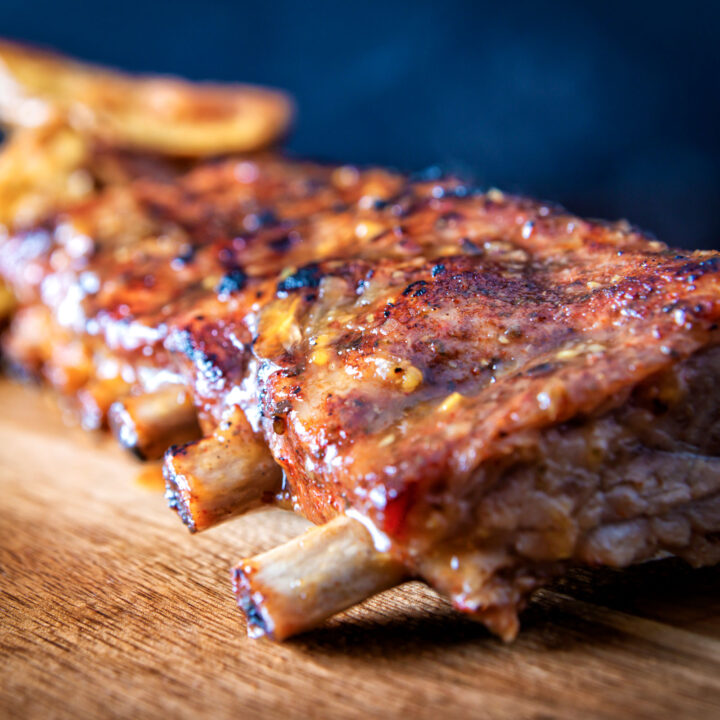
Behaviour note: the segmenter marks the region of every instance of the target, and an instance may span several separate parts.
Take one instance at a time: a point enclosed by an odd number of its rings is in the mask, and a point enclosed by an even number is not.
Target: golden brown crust
[[[0,268],[24,302],[9,341],[16,360],[39,367],[56,386],[72,394],[99,374],[109,375],[105,352],[135,390],[149,390],[157,375],[172,370],[172,381],[191,385],[205,436],[211,434],[225,411],[240,407],[254,432],[264,437],[287,479],[285,494],[297,509],[318,523],[350,511],[384,534],[394,556],[509,638],[517,628],[516,610],[531,589],[563,567],[551,557],[508,564],[505,545],[493,555],[468,526],[493,474],[486,471],[540,443],[541,434],[565,423],[597,418],[622,405],[636,388],[718,343],[720,315],[720,253],[674,251],[625,225],[590,222],[528,199],[475,191],[455,179],[415,180],[381,170],[325,167],[265,156],[203,163],[173,182],[145,177],[104,193],[4,242]],[[564,540],[557,532],[529,549],[550,547],[566,560]],[[475,574],[472,598],[457,588],[469,566]],[[469,558],[458,573],[449,563],[460,556]],[[211,503],[217,488],[206,487]]]
[[[378,525],[392,535],[402,535],[405,517],[415,498],[470,477],[483,462],[510,449],[504,438],[597,412],[622,400],[629,388],[714,341],[720,310],[720,258],[717,254],[673,251],[627,228],[587,222],[521,199],[479,196],[424,199],[404,219],[404,237],[420,245],[425,232],[452,213],[454,227],[443,231],[443,247],[434,241],[407,260],[377,259],[330,262],[313,267],[313,286],[283,291],[262,311],[252,353],[277,371],[267,374],[262,387],[264,423],[275,456],[284,459],[285,470],[307,512],[316,520],[326,519],[349,503],[374,517]],[[295,323],[281,339],[263,319],[292,311]],[[284,433],[272,432],[280,417]]]

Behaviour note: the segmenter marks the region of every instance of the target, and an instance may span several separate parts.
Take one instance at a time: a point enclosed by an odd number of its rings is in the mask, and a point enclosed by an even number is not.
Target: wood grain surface
[[[303,530],[306,522],[281,511],[260,512],[193,537],[165,507],[161,491],[142,480],[142,467],[103,437],[65,427],[55,403],[37,390],[0,381],[0,716],[4,718],[239,718],[470,718],[720,718],[720,569],[693,571],[674,561],[650,563],[627,572],[580,572],[537,597],[523,617],[523,633],[509,646],[454,612],[423,585],[412,583],[378,597],[312,633],[283,644],[249,640],[231,593],[228,568],[240,558],[269,548]]]

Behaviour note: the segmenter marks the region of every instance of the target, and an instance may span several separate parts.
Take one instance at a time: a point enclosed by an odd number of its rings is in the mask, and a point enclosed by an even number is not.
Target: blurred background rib
[[[505,2],[366,0],[358,3],[279,0],[261,3],[201,1],[99,3],[4,0],[0,5],[0,35],[51,46],[79,57],[128,69],[175,73],[197,79],[242,80],[284,87],[297,97],[300,116],[289,148],[300,154],[337,161],[385,164],[413,171],[434,164],[472,176],[478,183],[558,201],[577,213],[614,219],[623,216],[673,245],[720,248],[720,49],[720,3],[702,2]]]

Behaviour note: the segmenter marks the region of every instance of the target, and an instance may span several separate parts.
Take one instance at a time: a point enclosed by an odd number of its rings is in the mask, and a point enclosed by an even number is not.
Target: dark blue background
[[[68,53],[130,69],[179,73],[191,77],[268,83],[290,90],[298,99],[299,117],[290,147],[301,154],[333,160],[386,164],[412,170],[436,163],[472,174],[478,182],[559,201],[574,211],[592,216],[625,217],[670,242],[688,246],[720,247],[720,50],[720,2],[702,2],[459,2],[385,1],[379,2],[192,2],[65,2],[0,0],[0,35],[52,45]]]

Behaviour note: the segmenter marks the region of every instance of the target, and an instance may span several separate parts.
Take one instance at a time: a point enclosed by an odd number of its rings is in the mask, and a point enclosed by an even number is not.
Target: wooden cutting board
[[[317,631],[284,644],[249,640],[232,596],[228,570],[236,560],[276,545],[306,528],[303,520],[279,511],[260,512],[195,537],[166,509],[161,491],[141,475],[142,466],[124,454],[109,439],[64,426],[57,405],[39,391],[0,381],[0,696],[0,717],[237,718],[465,718],[720,718],[720,569],[693,571],[675,561],[652,562],[628,572],[578,572],[568,581],[540,594],[525,614],[523,631],[515,643],[507,646],[453,610],[417,582],[387,593],[335,619]]]

